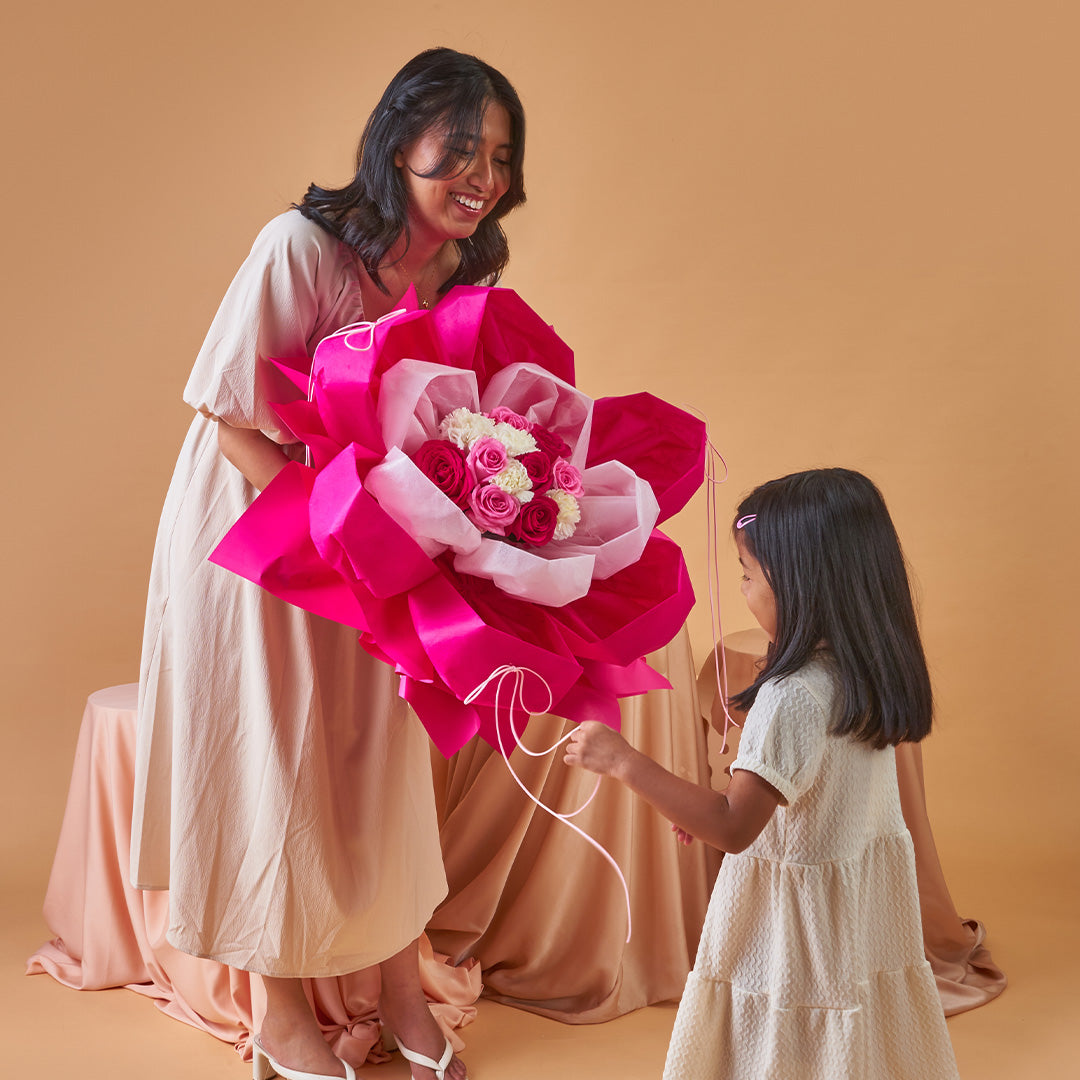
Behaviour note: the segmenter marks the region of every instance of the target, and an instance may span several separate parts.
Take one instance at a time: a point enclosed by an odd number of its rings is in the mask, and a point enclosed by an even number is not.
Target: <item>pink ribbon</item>
[[[532,793],[514,769],[504,743],[499,718],[503,714],[501,701],[502,689],[507,679],[514,679],[507,713],[510,729],[516,747],[530,757],[541,757],[553,752],[571,736],[569,732],[545,750],[533,751],[523,745],[514,723],[515,704],[526,713],[526,723],[531,714],[549,712],[554,702],[551,689],[546,680],[534,670],[509,664],[503,664],[496,668],[466,696],[463,703],[469,705],[486,690],[491,683],[495,682],[495,730],[499,749],[509,772],[519,787],[534,804],[554,818],[566,825],[597,850],[615,871],[624,890],[628,929],[626,941],[630,942],[632,929],[630,895],[625,876],[612,855],[597,841],[569,819],[581,813],[591,803],[599,789],[602,777],[598,776],[592,792],[582,805],[576,810],[564,813],[557,812]],[[543,687],[547,699],[531,709],[524,700],[525,674],[533,675]]]

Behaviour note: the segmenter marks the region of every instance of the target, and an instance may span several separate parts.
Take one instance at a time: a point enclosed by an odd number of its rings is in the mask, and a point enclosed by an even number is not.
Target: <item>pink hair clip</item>
[[[755,520],[756,520],[757,514],[750,514],[742,517],[737,520],[735,526],[737,530],[741,530]]]

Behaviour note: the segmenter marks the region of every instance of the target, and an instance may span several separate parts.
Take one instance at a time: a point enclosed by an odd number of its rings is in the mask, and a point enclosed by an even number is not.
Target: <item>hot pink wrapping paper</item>
[[[527,667],[548,684],[555,713],[574,719],[597,718],[618,726],[617,698],[667,684],[640,659],[672,639],[694,603],[681,550],[653,526],[682,507],[702,481],[706,442],[704,422],[646,393],[594,402],[575,388],[572,352],[511,290],[459,286],[432,311],[417,310],[410,294],[406,311],[335,333],[317,348],[308,385],[287,361],[278,366],[308,398],[278,405],[280,419],[308,446],[310,464],[291,463],[266,489],[216,548],[210,559],[296,605],[359,629],[361,645],[401,673],[401,694],[414,707],[439,749],[449,756],[477,733],[495,746],[495,685],[463,704],[499,665]],[[439,422],[457,407],[488,412],[505,406],[564,440],[569,462],[582,470],[581,520],[573,536],[537,547],[511,543],[481,531],[410,459],[425,441],[439,438]]]

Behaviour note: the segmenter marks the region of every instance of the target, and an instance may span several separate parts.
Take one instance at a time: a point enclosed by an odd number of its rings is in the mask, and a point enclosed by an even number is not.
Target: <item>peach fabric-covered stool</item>
[[[568,1023],[599,1023],[658,1001],[678,1000],[693,960],[711,889],[719,867],[719,853],[699,843],[686,848],[677,842],[666,820],[624,786],[604,780],[591,804],[575,821],[610,852],[625,873],[631,896],[633,936],[627,944],[624,892],[615,872],[583,839],[533,805],[514,783],[499,752],[475,739],[448,761],[431,750],[444,861],[450,892],[427,925],[434,946],[456,958],[474,956],[483,965],[486,997]],[[707,728],[698,708],[695,689],[696,672],[685,627],[666,648],[650,656],[648,662],[670,680],[674,690],[658,690],[620,701],[623,734],[637,747],[691,782],[708,785]],[[534,760],[515,751],[511,760],[527,786],[553,808],[566,814],[582,804],[596,784],[593,774],[564,765],[560,750]],[[557,716],[532,716],[521,742],[531,749],[550,746],[573,725]]]
[[[76,990],[124,986],[153,999],[169,1015],[231,1043],[246,1060],[250,1060],[253,1023],[262,1013],[261,983],[246,972],[180,952],[167,943],[168,892],[136,890],[128,881],[135,747],[135,717],[138,683],[102,689],[90,696],[82,722],[64,817],[44,906],[45,919],[57,938],[42,946],[28,961],[27,974],[44,972]],[[381,1045],[376,1008],[380,973],[374,968],[339,977],[303,981],[321,1026],[336,1055],[356,1066],[389,1058]],[[432,952],[426,938],[421,938],[421,979],[433,1013],[457,1050],[465,1045],[455,1031],[472,1021],[481,987],[479,967],[473,962],[456,968]]]
[[[960,1013],[987,1003],[1005,990],[1006,977],[993,961],[985,943],[985,929],[977,920],[961,918],[952,900],[936,848],[926,808],[921,744],[902,744],[896,748],[896,761],[902,811],[914,845],[926,959],[931,964],[946,1016]],[[725,635],[723,643],[729,693],[735,693],[750,684],[769,642],[759,628]],[[698,675],[698,691],[703,711],[717,730],[723,730],[724,719],[716,684],[715,664],[711,656]],[[738,732],[728,733],[730,742]]]

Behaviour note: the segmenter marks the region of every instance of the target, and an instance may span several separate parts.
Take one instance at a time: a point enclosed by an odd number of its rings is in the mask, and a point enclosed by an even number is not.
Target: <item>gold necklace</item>
[[[423,309],[428,310],[432,307],[432,302],[428,301],[422,294],[420,285],[409,273],[404,266],[402,260],[398,260],[396,265],[402,275],[415,290],[418,302]],[[426,276],[427,270],[420,277]]]

